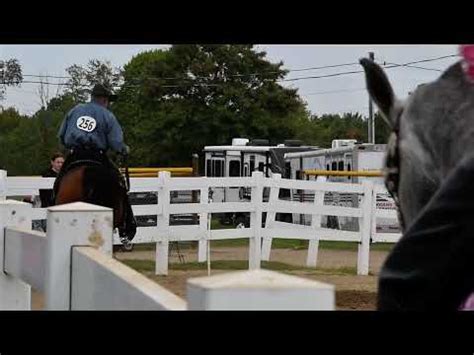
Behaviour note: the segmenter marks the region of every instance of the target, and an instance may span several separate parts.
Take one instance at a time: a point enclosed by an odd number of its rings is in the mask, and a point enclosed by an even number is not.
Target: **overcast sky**
[[[457,54],[457,45],[346,45],[321,46],[317,45],[260,45],[256,48],[266,51],[271,62],[283,61],[285,69],[294,70],[341,64],[357,63],[359,58],[367,56],[370,51],[374,52],[376,61],[401,64],[455,54]],[[149,45],[0,45],[0,59],[17,58],[22,66],[24,76],[43,74],[65,76],[65,68],[73,64],[85,64],[91,59],[109,60],[116,66],[123,66],[135,55],[144,50],[167,47],[162,45],[153,46]],[[284,82],[283,85],[298,88],[300,94],[307,103],[310,111],[315,114],[331,113],[358,112],[366,115],[368,110],[368,99],[363,74],[357,73],[324,78],[317,78]],[[444,70],[458,59],[447,58],[438,60],[413,64],[422,68],[400,67],[386,70],[398,97],[403,98],[419,84],[434,80],[442,73],[433,69]],[[14,106],[22,113],[32,114],[41,106],[37,92],[37,84],[24,84],[18,88],[8,88],[6,98],[1,104],[5,107]],[[348,66],[289,72],[287,79],[312,76],[322,76],[336,73],[361,70],[361,65],[356,64]],[[54,96],[57,87],[50,85],[50,95]],[[38,80],[26,76],[23,80]]]

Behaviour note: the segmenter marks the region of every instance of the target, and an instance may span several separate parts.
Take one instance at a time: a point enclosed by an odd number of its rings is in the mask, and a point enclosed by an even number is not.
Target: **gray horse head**
[[[398,197],[399,207],[404,226],[408,227],[450,172],[467,152],[474,152],[474,86],[465,75],[460,61],[453,65],[444,72],[436,81],[421,85],[403,102],[396,97],[389,81],[382,68],[368,59],[360,60],[365,71],[368,92],[380,110],[386,121],[397,134],[398,138],[395,143],[394,138],[388,145],[388,154],[398,146]]]

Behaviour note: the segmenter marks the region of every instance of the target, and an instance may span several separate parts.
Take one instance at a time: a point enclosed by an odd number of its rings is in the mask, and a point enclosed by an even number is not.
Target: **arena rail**
[[[0,310],[31,310],[31,287],[44,294],[46,310],[213,310],[239,309],[258,310],[334,310],[334,286],[264,270],[241,272],[188,280],[188,302],[112,257],[112,209],[80,202],[52,207],[47,209],[48,229],[47,234],[31,231],[31,205],[13,200],[2,200],[0,204],[0,264],[4,268],[0,274]]]
[[[307,266],[317,267],[319,240],[359,242],[357,269],[358,274],[367,276],[369,268],[370,244],[378,242],[396,243],[400,237],[400,233],[377,233],[375,222],[377,218],[388,218],[396,221],[396,211],[377,208],[376,199],[377,194],[387,192],[384,188],[370,181],[365,181],[361,184],[351,183],[327,182],[324,176],[319,176],[317,181],[282,179],[277,173],[271,178],[264,178],[261,172],[254,172],[253,177],[212,178],[204,177],[184,178],[171,176],[170,172],[165,171],[152,178],[131,178],[131,192],[151,192],[157,196],[157,203],[133,206],[134,213],[138,216],[147,216],[156,220],[156,224],[139,228],[133,243],[156,243],[156,260],[155,273],[163,275],[168,274],[169,252],[170,241],[198,241],[198,262],[207,261],[207,247],[210,240],[236,239],[249,238],[249,270],[260,269],[261,260],[269,260],[271,255],[272,238],[289,238],[309,241]],[[0,197],[37,194],[39,188],[52,188],[53,178],[7,177],[5,172],[0,172]],[[226,212],[242,212],[250,213],[250,227],[233,229],[210,229],[209,217],[213,214]],[[251,199],[247,202],[213,202],[209,193],[215,189],[226,187],[251,188]],[[321,227],[322,216],[335,216],[356,218],[360,221],[358,232]],[[324,196],[327,192],[359,195],[361,203],[355,207],[324,205]],[[278,198],[280,189],[301,190],[309,190],[315,192],[313,201],[300,202],[296,201],[285,201]],[[276,221],[276,213],[303,213],[311,216],[311,225],[301,225]],[[171,225],[171,216],[180,214],[197,215],[196,224],[190,225]],[[194,191],[196,198],[194,202],[174,203],[170,195],[177,191]],[[31,212],[31,219],[45,219],[46,209],[34,208]],[[264,202],[262,191],[266,188],[270,190],[269,202]],[[120,244],[118,236],[114,234],[114,244]],[[266,217],[263,221],[262,212],[266,212]]]

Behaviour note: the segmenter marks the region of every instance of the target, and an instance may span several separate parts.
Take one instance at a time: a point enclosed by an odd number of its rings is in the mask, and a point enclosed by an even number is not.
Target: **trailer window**
[[[229,164],[229,177],[239,177],[240,175],[240,162],[235,160],[231,160]]]
[[[225,175],[225,163],[222,159],[220,162],[219,160],[219,175],[217,176],[224,177]]]
[[[220,160],[216,160],[215,162],[214,160],[214,172],[213,176],[216,177],[223,177],[224,175],[224,161]]]
[[[285,178],[291,178],[291,164],[290,162],[286,162],[285,165],[285,170],[283,176]]]

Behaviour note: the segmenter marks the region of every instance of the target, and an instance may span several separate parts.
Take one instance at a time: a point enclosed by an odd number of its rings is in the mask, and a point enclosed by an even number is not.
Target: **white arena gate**
[[[272,238],[281,238],[309,240],[307,266],[317,266],[317,253],[320,240],[335,241],[350,241],[359,243],[357,270],[358,275],[367,275],[369,270],[370,243],[385,242],[396,243],[401,235],[397,233],[376,233],[376,218],[397,218],[395,210],[378,209],[376,203],[376,194],[387,192],[382,186],[366,181],[362,184],[326,182],[324,176],[315,181],[282,179],[278,173],[271,178],[264,178],[262,172],[254,172],[252,177],[211,178],[205,177],[171,177],[169,172],[160,172],[156,178],[131,178],[131,192],[157,192],[158,204],[133,206],[135,215],[154,215],[157,219],[157,225],[152,227],[139,227],[133,243],[156,243],[156,274],[168,274],[169,241],[195,241],[199,242],[198,261],[205,262],[207,258],[207,244],[209,240],[249,238],[249,270],[259,269],[261,260],[270,260]],[[12,196],[37,195],[39,189],[51,189],[55,178],[27,177],[7,177],[5,170],[0,172],[0,199]],[[211,213],[246,212],[250,213],[250,228],[209,230],[208,218]],[[251,187],[251,202],[224,202],[216,203],[209,200],[209,190],[224,187]],[[325,228],[321,228],[321,216],[359,217],[359,231],[348,231]],[[349,207],[324,205],[324,195],[328,192],[360,194],[362,203],[357,207]],[[280,189],[309,190],[315,193],[314,202],[286,201],[278,198]],[[311,216],[311,226],[274,221],[276,213],[303,213]],[[200,197],[198,203],[171,203],[170,193],[174,191],[192,191],[199,191]],[[170,225],[170,214],[199,214],[199,221],[197,225]],[[43,219],[47,216],[45,209],[33,208],[32,219]],[[263,195],[264,188],[270,188],[269,200],[264,202]],[[262,225],[262,212],[267,213],[264,227]],[[120,244],[117,235],[114,235],[114,244]]]

